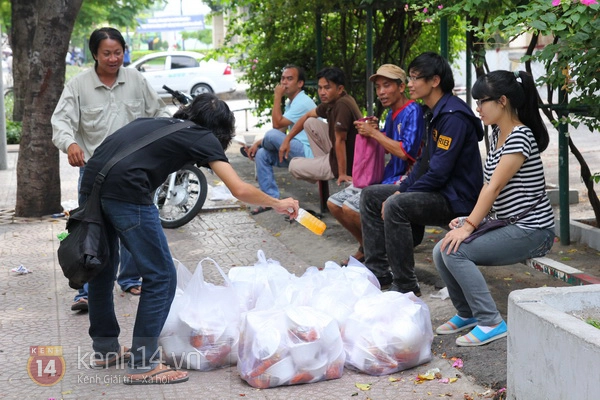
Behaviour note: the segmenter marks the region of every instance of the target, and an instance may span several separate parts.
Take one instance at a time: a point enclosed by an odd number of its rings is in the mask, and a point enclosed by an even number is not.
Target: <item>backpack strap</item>
[[[165,136],[182,129],[197,125],[191,121],[179,120],[179,122],[174,121],[163,127],[157,129],[133,142],[128,146],[118,151],[105,165],[96,177],[94,185],[98,184],[99,186],[103,183],[107,173],[114,165],[124,158],[136,151]]]

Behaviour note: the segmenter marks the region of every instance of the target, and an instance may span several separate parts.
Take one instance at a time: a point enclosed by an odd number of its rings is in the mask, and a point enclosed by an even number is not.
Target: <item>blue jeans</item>
[[[132,258],[131,255],[124,246],[120,246],[120,268],[117,281],[123,291],[127,291],[130,287],[136,287],[141,285],[140,279],[140,275]],[[86,283],[83,288],[79,289],[77,294],[74,298],[74,303],[83,298],[88,299],[88,284]],[[80,167],[80,171],[78,184],[78,188],[80,188],[81,181],[85,167]],[[80,195],[78,200],[79,204],[83,203],[81,195]]]
[[[433,257],[437,270],[447,286],[450,298],[459,316],[466,318],[475,317],[479,325],[486,326],[492,326],[501,322],[502,318],[491,295],[484,278],[477,265],[484,266],[494,266],[515,264],[529,258],[543,256],[550,250],[554,242],[554,229],[546,229],[529,230],[513,225],[509,225],[498,229],[490,231],[469,243],[462,243],[455,253],[446,254],[447,249],[441,253],[441,241],[437,243],[433,251]]]
[[[118,264],[118,254],[119,240],[130,252],[144,281],[144,288],[141,294],[135,320],[128,373],[137,373],[151,370],[159,363],[158,344],[158,337],[166,320],[176,289],[176,272],[165,235],[158,216],[158,209],[153,205],[141,205],[110,199],[102,198],[102,208],[106,219],[112,255],[112,265],[102,270],[100,274],[89,282],[89,312],[90,324],[89,333],[93,341],[94,351],[103,354],[119,350],[118,338],[120,331],[114,308],[113,295],[114,282]]]
[[[120,260],[117,281],[122,291],[126,291],[132,287],[137,287],[141,285],[140,276],[132,257],[128,250],[124,246],[120,245]],[[82,298],[88,299],[88,285],[86,282],[83,287],[84,288],[79,289],[77,294],[74,298],[74,302],[76,302]]]
[[[365,259],[365,264],[377,277],[381,278],[389,275],[391,271],[395,285],[403,292],[410,291],[419,286],[414,269],[414,247],[422,242],[425,225],[447,225],[455,216],[449,203],[444,196],[437,192],[407,192],[393,195],[399,189],[397,185],[380,185],[367,186],[361,191],[360,211]],[[385,201],[384,218],[382,219],[382,206]]]
[[[262,146],[257,152],[255,157],[257,177],[260,189],[268,195],[279,200],[280,194],[273,170],[273,166],[287,168],[291,159],[295,157],[305,157],[304,146],[301,141],[293,138],[290,142],[290,152],[288,158],[283,160],[283,162],[279,162],[279,150],[286,136],[286,134],[276,129],[270,129],[265,135],[262,141]]]

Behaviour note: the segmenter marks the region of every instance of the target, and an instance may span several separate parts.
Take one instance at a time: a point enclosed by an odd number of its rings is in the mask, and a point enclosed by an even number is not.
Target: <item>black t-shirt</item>
[[[108,173],[102,186],[101,196],[136,204],[152,204],[152,192],[164,182],[170,173],[177,171],[187,164],[194,163],[200,166],[204,166],[213,161],[229,162],[220,143],[210,130],[199,126],[192,126],[172,133],[136,151],[123,159],[112,167]],[[96,176],[110,159],[121,149],[129,145],[139,138],[175,121],[181,121],[167,118],[139,118],[108,136],[96,150],[86,165],[80,189],[82,193],[90,194]]]

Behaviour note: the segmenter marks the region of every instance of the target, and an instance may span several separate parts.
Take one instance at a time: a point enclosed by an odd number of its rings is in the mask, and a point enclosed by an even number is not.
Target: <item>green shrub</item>
[[[6,130],[7,144],[18,144],[20,143],[22,128],[22,123],[20,122],[8,121],[7,119],[6,124]]]
[[[22,128],[22,122],[15,122],[12,120],[12,116],[14,104],[14,98],[12,90],[6,90],[4,96],[5,117],[6,133],[6,144],[18,144],[20,143]]]

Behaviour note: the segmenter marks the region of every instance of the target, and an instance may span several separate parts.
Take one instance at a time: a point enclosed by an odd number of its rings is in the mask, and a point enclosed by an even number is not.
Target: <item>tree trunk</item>
[[[59,152],[52,142],[52,129],[50,120],[64,86],[65,72],[65,58],[75,20],[83,0],[12,0],[12,21],[11,42],[13,46],[13,62],[15,74],[15,109],[22,111],[22,132],[17,165],[17,194],[15,215],[19,217],[36,217],[62,211],[59,166]]]
[[[597,226],[600,226],[600,201],[594,187],[594,183],[590,169],[587,163],[570,136],[568,138],[568,144],[571,152],[579,163],[580,167],[580,175],[582,180],[588,191],[588,198],[594,214]],[[526,52],[528,56],[532,55],[537,45],[538,38],[539,34],[534,34],[531,39]],[[543,107],[542,110],[549,120],[554,124],[556,120],[554,117],[553,110],[549,107]],[[552,106],[553,90],[555,89],[548,85],[548,103]],[[526,63],[526,68],[528,73],[532,74],[531,62],[529,59]],[[556,37],[554,39],[554,43],[558,42],[560,38]],[[542,103],[541,97],[538,95],[539,102]]]

